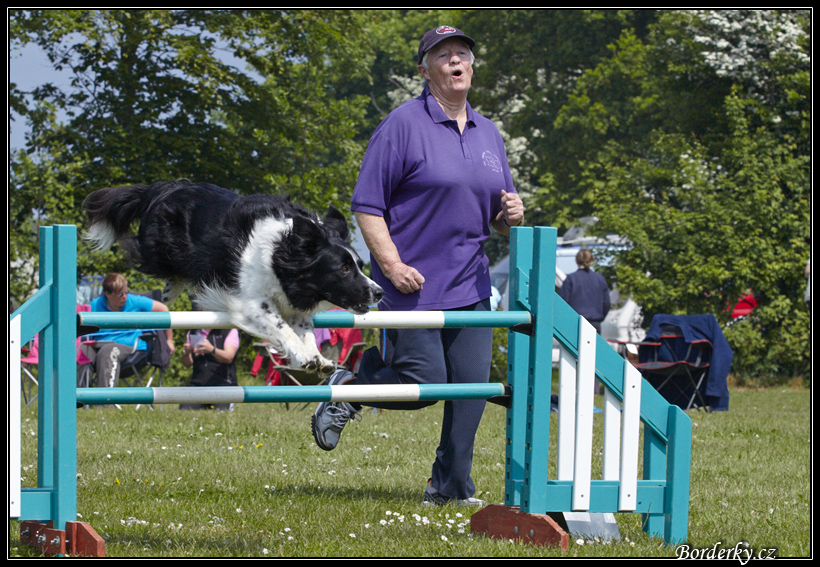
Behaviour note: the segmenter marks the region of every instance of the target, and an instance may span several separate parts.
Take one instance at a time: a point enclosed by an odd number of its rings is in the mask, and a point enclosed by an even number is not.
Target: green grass
[[[674,557],[677,549],[642,533],[638,514],[617,514],[621,540],[609,543],[571,541],[568,551],[497,540],[470,534],[469,517],[474,511],[452,507],[428,508],[420,503],[440,431],[441,404],[417,412],[364,412],[363,422],[349,424],[336,451],[324,452],[314,444],[309,425],[312,409],[278,404],[243,404],[233,412],[181,411],[172,405],[161,408],[86,409],[78,411],[78,515],[104,537],[107,557]],[[777,557],[810,556],[811,476],[810,391],[782,388],[754,391],[732,390],[729,413],[688,412],[693,421],[693,459],[691,477],[689,545],[694,548],[732,548],[741,541],[754,551],[775,548]],[[473,476],[482,499],[503,504],[505,410],[488,404],[477,438]],[[23,413],[23,486],[33,486],[36,475],[36,410],[27,407]],[[19,522],[10,521],[9,555],[36,558],[40,553],[19,543]]]

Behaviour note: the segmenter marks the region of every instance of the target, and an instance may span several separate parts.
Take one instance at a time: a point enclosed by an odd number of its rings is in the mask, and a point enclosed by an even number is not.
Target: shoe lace
[[[331,417],[331,424],[336,427],[343,428],[347,421],[355,420],[360,421],[362,420],[361,411],[356,409],[351,405],[345,402],[329,404],[325,411]]]

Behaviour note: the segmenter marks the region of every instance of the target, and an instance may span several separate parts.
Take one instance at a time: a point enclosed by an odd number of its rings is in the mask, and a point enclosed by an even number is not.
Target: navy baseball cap
[[[453,27],[444,25],[428,31],[422,38],[419,46],[418,55],[418,62],[420,65],[424,54],[436,45],[442,41],[451,38],[459,38],[469,45],[470,49],[474,48],[476,44],[474,40],[465,34],[460,30]]]

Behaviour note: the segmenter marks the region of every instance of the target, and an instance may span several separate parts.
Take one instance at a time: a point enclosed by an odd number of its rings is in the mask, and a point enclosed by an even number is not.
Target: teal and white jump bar
[[[317,313],[313,318],[314,326],[322,328],[445,328],[468,327],[511,327],[530,324],[533,316],[528,311],[495,311],[485,312],[463,311],[440,311],[406,312],[373,311],[360,315],[342,311]],[[78,322],[82,326],[123,329],[164,329],[229,328],[233,326],[227,313],[213,312],[149,312],[131,313],[85,312],[78,314]]]
[[[307,387],[296,386],[200,387],[150,387],[80,388],[76,390],[77,401],[85,405],[118,404],[192,404],[314,402],[406,402],[448,400],[484,399],[505,405],[510,390],[500,383],[480,384],[419,384],[374,386],[368,385],[313,386]]]

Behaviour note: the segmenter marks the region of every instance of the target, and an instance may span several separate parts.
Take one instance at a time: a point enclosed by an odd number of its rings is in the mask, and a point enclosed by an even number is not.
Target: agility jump
[[[554,520],[555,513],[642,513],[645,532],[673,544],[687,539],[691,450],[691,421],[680,408],[667,402],[573,310],[554,292],[556,231],[553,227],[513,228],[511,236],[511,311],[487,313],[370,313],[358,316],[342,313],[319,313],[313,319],[317,327],[394,327],[481,326],[510,328],[507,385],[438,385],[433,388],[384,387],[378,391],[355,390],[356,386],[329,387],[195,388],[76,388],[75,362],[78,327],[169,328],[217,327],[228,323],[223,313],[123,314],[76,313],[76,226],[57,226],[40,228],[40,290],[10,317],[9,402],[10,429],[9,490],[10,519],[21,520],[21,539],[51,555],[104,555],[104,543],[88,523],[76,522],[77,502],[76,409],[78,403],[172,403],[181,396],[197,396],[197,403],[215,403],[222,400],[203,398],[223,395],[244,402],[327,401],[372,401],[372,396],[387,396],[391,399],[491,399],[507,405],[505,504],[488,506],[471,516],[472,531],[496,537],[567,548],[568,535]],[[38,480],[36,488],[20,487],[20,347],[39,333],[41,342],[38,408]],[[593,479],[591,468],[594,379],[605,385],[604,419],[604,458],[601,479]],[[560,346],[557,479],[548,479],[553,339]],[[638,479],[639,429],[643,423],[643,479]],[[167,315],[167,321],[152,320],[150,324],[131,315]]]

